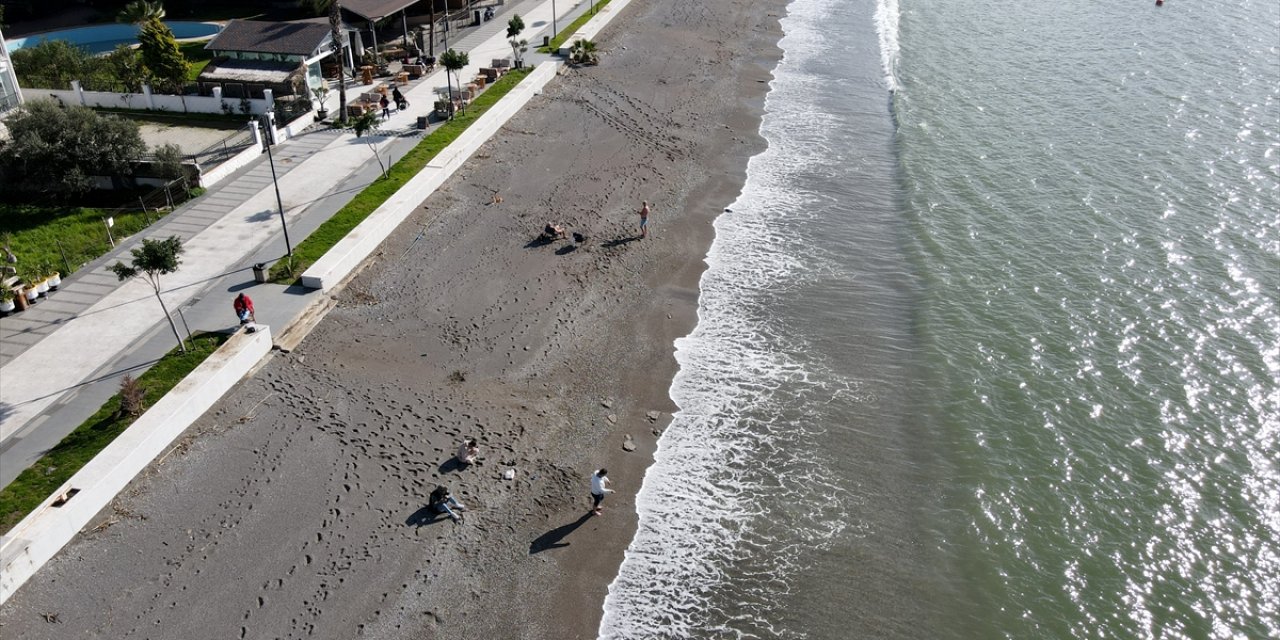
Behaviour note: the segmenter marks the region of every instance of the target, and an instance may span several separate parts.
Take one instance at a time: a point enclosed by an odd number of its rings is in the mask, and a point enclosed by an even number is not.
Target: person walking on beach
[[[233,308],[241,325],[247,324],[251,322],[256,322],[253,303],[250,297],[241,292],[233,302]]]
[[[602,509],[601,505],[604,499],[606,493],[612,493],[614,490],[610,488],[611,482],[607,476],[607,470],[601,467],[591,478],[592,513],[596,515],[602,515]]]
[[[640,238],[643,239],[647,237],[647,229],[648,219],[650,212],[650,208],[647,201],[643,201],[642,206],[638,213],[640,217]]]

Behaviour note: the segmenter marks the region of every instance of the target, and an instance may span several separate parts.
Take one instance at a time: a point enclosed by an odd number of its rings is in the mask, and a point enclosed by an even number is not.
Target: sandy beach
[[[0,610],[4,638],[594,638],[607,588],[636,526],[632,500],[674,406],[667,393],[676,369],[672,343],[696,324],[697,288],[714,221],[740,192],[748,158],[763,147],[757,129],[777,50],[784,2],[658,0],[631,4],[600,37],[601,65],[565,70],[403,225],[364,269],[336,294],[336,306],[295,350],[275,354],[222,401]],[[426,497],[436,485],[445,485],[469,508],[464,524],[426,514]],[[590,474],[607,466],[614,488],[601,517],[588,516]],[[548,220],[587,236],[584,243],[533,241]],[[471,436],[481,443],[480,463],[461,469],[449,461],[459,442]],[[638,208],[647,199],[653,208],[648,239],[638,239]]]

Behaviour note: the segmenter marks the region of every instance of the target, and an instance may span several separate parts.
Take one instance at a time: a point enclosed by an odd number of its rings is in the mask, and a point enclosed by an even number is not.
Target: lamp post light
[[[275,170],[273,156],[271,149],[274,141],[274,127],[270,112],[268,112],[266,120],[267,125],[273,130],[264,137],[264,142],[269,160],[270,167],[279,213],[284,235],[287,251],[286,256],[292,257],[293,253],[280,193],[278,185],[277,175]]]
[[[552,0],[553,17],[553,28],[552,39],[555,39],[558,34],[558,31],[556,25],[556,16],[557,18],[555,0]]]

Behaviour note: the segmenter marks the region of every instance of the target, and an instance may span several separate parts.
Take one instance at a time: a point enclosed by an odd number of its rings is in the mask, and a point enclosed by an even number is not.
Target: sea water
[[[607,597],[600,635],[606,638],[1280,638],[1280,4],[1271,1],[1030,3],[1013,0],[792,0],[761,130],[769,148],[751,161],[742,195],[719,220],[701,287],[698,326],[675,346],[681,369],[670,391],[679,408],[638,494],[639,528]]]

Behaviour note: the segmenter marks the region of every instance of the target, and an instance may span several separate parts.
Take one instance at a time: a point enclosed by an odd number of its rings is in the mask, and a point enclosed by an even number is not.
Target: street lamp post
[[[280,217],[285,239],[287,251],[286,255],[291,258],[293,253],[280,193],[271,149],[274,141],[264,136],[264,141],[269,162]],[[268,115],[267,123],[274,128]]]
[[[554,40],[558,34],[558,31],[556,25],[556,16],[557,18],[555,0],[552,0],[553,16],[553,28],[552,39]]]

